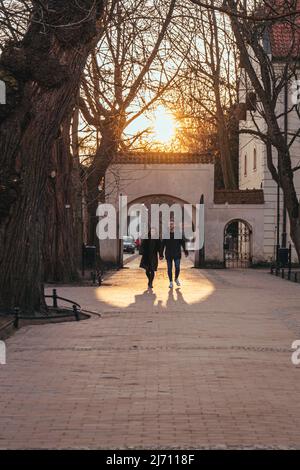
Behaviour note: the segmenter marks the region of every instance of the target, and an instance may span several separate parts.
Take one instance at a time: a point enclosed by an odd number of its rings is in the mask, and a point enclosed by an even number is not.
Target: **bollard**
[[[73,305],[73,311],[76,321],[79,321],[80,320],[79,315],[79,311],[78,313],[77,306],[75,305]]]
[[[285,273],[283,268],[282,271],[281,276],[283,280],[285,277]]]
[[[288,252],[288,280],[291,280],[292,262],[292,247],[290,242]]]
[[[294,280],[297,284],[298,280],[298,274],[299,273],[295,272],[295,276]]]
[[[53,308],[57,308],[58,307],[57,302],[57,293],[56,289],[53,289]]]
[[[15,307],[14,310],[15,318],[14,322],[14,326],[17,330],[19,327],[19,319],[20,309],[17,307]]]

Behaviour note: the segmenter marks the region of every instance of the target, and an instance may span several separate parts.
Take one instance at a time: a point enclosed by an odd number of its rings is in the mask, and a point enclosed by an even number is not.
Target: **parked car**
[[[131,253],[134,254],[135,252],[136,245],[135,244],[134,238],[130,236],[124,236],[123,239],[123,251],[127,253]]]

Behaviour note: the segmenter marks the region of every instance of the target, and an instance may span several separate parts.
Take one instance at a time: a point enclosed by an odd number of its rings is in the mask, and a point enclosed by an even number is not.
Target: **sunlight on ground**
[[[143,309],[143,307],[151,305],[158,308],[171,308],[176,305],[179,309],[191,305],[205,301],[208,297],[212,295],[215,290],[214,284],[205,278],[199,279],[195,276],[186,278],[182,276],[182,286],[179,290],[176,285],[173,290],[168,288],[168,282],[166,278],[161,278],[160,271],[155,283],[153,291],[147,289],[145,278],[138,273],[136,279],[132,278],[132,274],[126,279],[122,277],[122,283],[118,284],[116,276],[113,278],[117,285],[111,286],[104,285],[96,290],[96,296],[99,301],[104,303],[108,306],[114,307],[125,308]]]

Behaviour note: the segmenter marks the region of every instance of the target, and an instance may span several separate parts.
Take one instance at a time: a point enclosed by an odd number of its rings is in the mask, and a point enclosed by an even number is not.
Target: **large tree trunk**
[[[18,83],[18,95],[10,102],[5,116],[1,116],[0,129],[0,200],[0,305],[2,309],[8,309],[18,306],[24,312],[30,313],[43,310],[45,306],[43,291],[44,269],[42,251],[45,229],[45,190],[48,178],[51,177],[51,152],[62,121],[73,105],[78,89],[81,75],[89,52],[97,32],[97,22],[103,2],[88,0],[80,5],[52,0],[44,3],[48,7],[44,12],[43,23],[37,20],[41,7],[37,7],[27,33],[21,44],[9,46],[4,50],[0,60],[0,67],[11,74]],[[77,24],[77,28],[61,26],[69,23]],[[86,21],[87,10],[91,10]],[[86,9],[82,8],[85,2]]]
[[[222,170],[225,189],[233,190],[238,188],[237,176],[235,175],[233,157],[233,150],[231,149],[230,140],[227,123],[225,118],[220,96],[220,86],[217,81],[214,88],[216,101],[217,113],[217,130]]]
[[[80,148],[79,135],[79,109],[78,102],[74,114],[73,115],[71,131],[72,165],[73,163],[72,177],[74,192],[74,221],[76,229],[76,234],[74,242],[76,244],[75,251],[76,249],[77,267],[82,268],[82,245],[86,242],[87,238],[86,234],[87,228],[85,213],[86,186],[80,161],[79,148]]]
[[[52,152],[52,159],[51,164],[53,173],[51,178],[48,178],[46,190],[46,229],[44,246],[45,278],[45,282],[71,282],[79,280],[78,269],[80,264],[81,244],[77,242],[81,240],[81,224],[77,217],[78,212],[77,203],[77,193],[80,189],[80,181],[78,181],[76,169],[74,166],[73,157],[70,151],[70,131],[71,119],[69,115],[64,121],[61,127],[61,134],[55,143]]]
[[[300,263],[300,216],[299,203],[294,183],[294,179],[293,172],[291,166],[291,158],[288,150],[278,153],[279,159],[279,181],[284,195],[285,205],[289,216],[290,226],[290,235],[297,253],[298,259]]]
[[[218,135],[219,149],[220,153],[222,170],[223,178],[225,189],[230,190],[238,189],[237,178],[234,171],[233,160],[233,152],[231,148],[228,134],[228,130],[226,126],[225,122],[217,123]]]
[[[224,113],[224,108],[221,97],[221,56],[222,56],[219,39],[219,32],[217,18],[215,11],[210,11],[209,16],[211,17],[210,32],[212,40],[210,46],[210,58],[213,77],[213,88],[215,97],[216,109],[216,116],[217,130],[223,178],[225,189],[231,190],[238,188],[237,178],[234,171],[233,157],[230,142],[227,124]]]
[[[101,142],[94,158],[93,163],[89,171],[89,175],[87,180],[88,192],[88,207],[89,221],[88,240],[88,244],[95,246],[98,253],[98,245],[99,245],[96,233],[96,229],[98,220],[96,213],[99,203],[104,197],[104,191],[100,192],[99,189],[99,184],[104,181],[106,172],[109,166],[113,161],[118,151],[119,137],[119,132],[116,131],[117,127],[114,122],[113,124],[110,123],[103,126],[101,132]]]

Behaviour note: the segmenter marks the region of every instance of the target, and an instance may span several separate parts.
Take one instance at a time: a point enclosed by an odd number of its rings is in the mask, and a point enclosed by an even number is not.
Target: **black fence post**
[[[80,320],[79,315],[79,313],[76,305],[73,305],[73,311],[76,321],[79,321]]]
[[[85,271],[85,245],[83,242],[82,247],[82,276],[84,279]]]
[[[53,289],[53,308],[57,308],[58,307],[57,300],[57,290],[55,289]]]
[[[17,330],[19,327],[19,319],[20,309],[17,307],[15,307],[14,310],[15,318],[14,322],[14,326]]]
[[[101,286],[102,284],[102,272],[100,268],[99,268],[97,272],[97,277],[98,285]]]
[[[227,243],[224,243],[223,246],[223,261],[224,269],[228,268],[227,267],[226,260],[226,250],[228,250],[229,246]]]
[[[288,263],[288,278],[290,281],[291,277],[292,261],[292,251],[291,242],[289,245]]]

